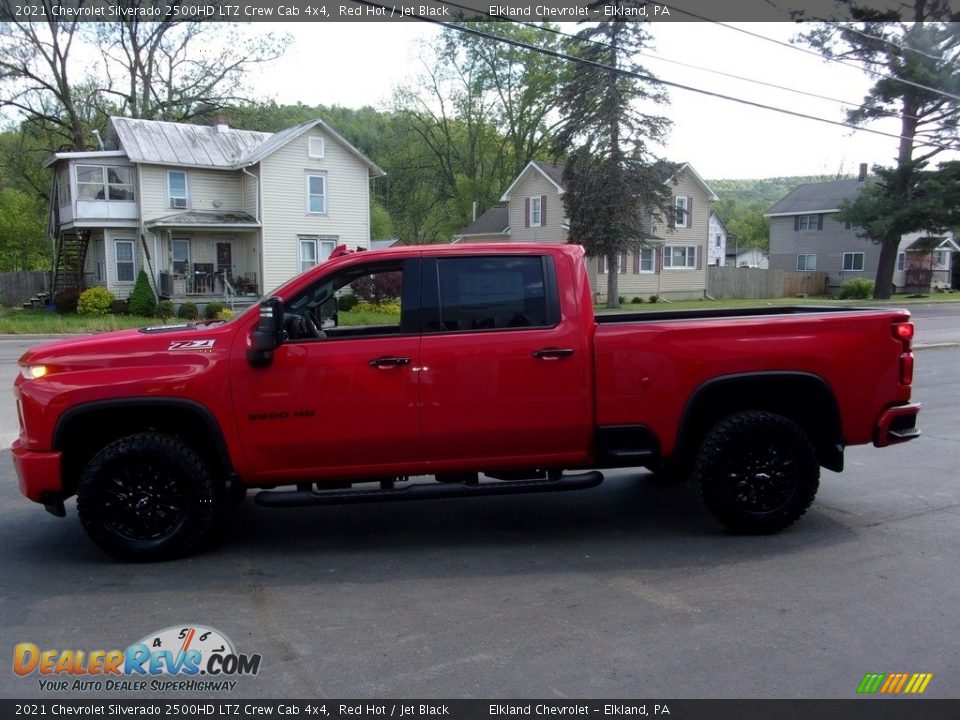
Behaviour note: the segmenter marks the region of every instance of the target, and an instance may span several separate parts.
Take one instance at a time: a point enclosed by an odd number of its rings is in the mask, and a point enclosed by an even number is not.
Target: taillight
[[[912,340],[914,336],[914,325],[910,322],[898,322],[893,324],[893,333],[894,337],[901,341],[902,349],[900,357],[900,383],[904,385],[909,385],[912,383],[914,371],[914,356],[912,350]]]

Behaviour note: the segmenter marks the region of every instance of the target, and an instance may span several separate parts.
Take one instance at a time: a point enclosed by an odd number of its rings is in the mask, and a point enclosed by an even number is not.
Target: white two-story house
[[[114,117],[101,151],[56,153],[49,162],[55,170],[49,228],[55,242],[55,281],[58,286],[105,286],[119,298],[127,298],[141,269],[146,271],[158,294],[176,301],[256,298],[328,256],[335,246],[369,247],[369,181],[385,173],[320,118],[274,134],[233,129],[219,116],[211,127]]]
[[[708,233],[711,202],[717,201],[717,196],[689,163],[685,163],[665,182],[671,189],[673,211],[668,218],[653,219],[649,238],[634,251],[621,253],[619,264],[619,293],[629,301],[634,297],[647,298],[654,295],[671,299],[702,298],[706,290],[706,266],[708,262]],[[530,161],[500,198],[503,205],[496,205],[454,237],[458,242],[486,242],[499,241],[568,243],[569,221],[565,216],[564,204],[563,165],[542,161]],[[606,258],[590,258],[589,269],[590,282],[598,302],[605,302],[607,263]]]

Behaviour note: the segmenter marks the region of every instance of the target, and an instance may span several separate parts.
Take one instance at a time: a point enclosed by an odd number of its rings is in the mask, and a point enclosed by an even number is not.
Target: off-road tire
[[[199,544],[211,527],[217,510],[217,494],[214,480],[207,465],[190,445],[177,437],[153,432],[133,434],[114,441],[95,454],[82,473],[77,490],[77,511],[84,529],[95,543],[108,553],[120,559],[143,562],[170,559],[187,554]]]
[[[811,505],[819,486],[819,463],[816,450],[808,435],[794,422],[778,414],[760,411],[746,411],[731,415],[717,423],[704,438],[694,463],[693,476],[701,501],[715,518],[734,532],[744,534],[766,534],[778,532],[796,522]]]

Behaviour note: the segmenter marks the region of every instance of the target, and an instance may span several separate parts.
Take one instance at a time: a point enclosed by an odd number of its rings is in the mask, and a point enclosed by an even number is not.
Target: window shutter
[[[597,271],[600,275],[604,273],[604,258],[602,255],[597,257]]]
[[[657,273],[662,272],[663,263],[663,259],[662,255],[663,249],[662,247],[654,249],[655,263],[655,268]]]
[[[795,215],[794,218],[794,230],[795,232],[799,231],[799,215]]]
[[[628,255],[626,251],[622,251],[619,255],[618,272],[624,273],[628,273],[627,266]]]
[[[524,223],[524,227],[529,228],[530,226],[530,197],[525,198],[524,205],[524,212],[525,216]]]
[[[546,195],[541,195],[541,215],[540,222],[541,226],[546,226],[547,222],[546,217],[547,219],[546,212]]]
[[[639,250],[634,253],[633,272],[635,274],[639,274],[640,270],[640,260],[642,251]]]
[[[700,246],[695,246],[696,266],[697,271],[702,269],[703,255]]]
[[[816,217],[818,217],[818,224],[817,228],[818,232],[823,230],[823,214],[820,214]]]
[[[676,206],[675,204],[668,210],[668,228],[676,228]]]
[[[687,196],[686,222],[685,227],[690,228],[692,227],[693,199],[692,196]]]

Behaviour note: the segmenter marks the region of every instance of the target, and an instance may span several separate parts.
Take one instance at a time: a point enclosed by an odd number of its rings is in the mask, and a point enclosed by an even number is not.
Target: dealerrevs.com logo
[[[171,627],[149,635],[123,650],[73,650],[41,649],[34,643],[20,643],[15,646],[13,668],[15,674],[22,677],[37,676],[40,690],[53,692],[72,691],[233,691],[239,682],[233,678],[244,676],[255,676],[260,672],[261,654],[238,654],[231,641],[222,633],[214,629],[197,625]]]

